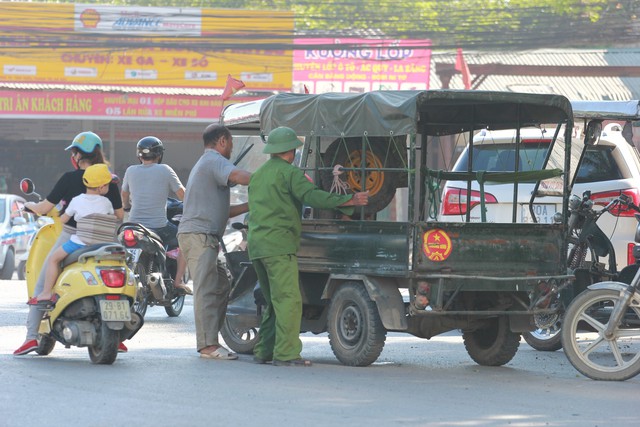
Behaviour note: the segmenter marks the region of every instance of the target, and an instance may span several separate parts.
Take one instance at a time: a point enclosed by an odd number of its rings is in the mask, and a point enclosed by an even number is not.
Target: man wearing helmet
[[[293,130],[287,127],[278,127],[270,132],[263,152],[271,155],[271,159],[266,162],[252,175],[248,189],[250,214],[248,225],[248,248],[263,294],[268,303],[261,320],[258,341],[254,349],[254,359],[258,364],[272,360],[275,366],[310,366],[311,362],[301,358],[302,343],[299,337],[302,311],[302,300],[299,288],[297,254],[300,245],[302,205],[316,208],[329,209],[338,208],[348,215],[353,214],[351,206],[365,206],[368,202],[368,192],[340,195],[323,191],[307,178],[302,170],[292,165],[297,148],[303,145]]]
[[[128,220],[142,225],[156,232],[167,247],[174,248],[178,246],[176,226],[167,220],[166,200],[172,192],[178,199],[183,200],[185,189],[174,170],[166,164],[161,164],[164,150],[161,140],[153,136],[148,136],[139,140],[137,144],[137,156],[140,164],[131,166],[125,172],[122,187],[122,198],[125,209],[130,209]],[[177,259],[177,266],[175,282],[174,286],[188,294],[192,294],[191,290],[182,282],[186,269],[186,260],[180,252]]]
[[[192,274],[194,287],[194,310],[197,350],[202,358],[220,360],[235,360],[238,356],[221,346],[218,340],[219,332],[224,323],[230,289],[229,281],[225,270],[218,260],[219,242],[223,235],[229,218],[247,212],[248,207],[247,203],[230,206],[230,186],[234,184],[247,185],[251,176],[248,172],[236,167],[229,159],[233,148],[232,135],[226,127],[218,125],[209,125],[203,133],[204,153],[192,169],[188,181],[185,198],[183,216],[179,226],[178,238]]]

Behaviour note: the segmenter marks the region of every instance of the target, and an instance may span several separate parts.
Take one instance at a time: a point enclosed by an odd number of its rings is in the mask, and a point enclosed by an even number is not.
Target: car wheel
[[[19,265],[18,266],[18,276],[19,280],[26,280],[26,261],[20,261]]]
[[[4,265],[2,269],[0,269],[0,280],[11,280],[15,269],[15,256],[13,250],[10,248],[7,252]]]

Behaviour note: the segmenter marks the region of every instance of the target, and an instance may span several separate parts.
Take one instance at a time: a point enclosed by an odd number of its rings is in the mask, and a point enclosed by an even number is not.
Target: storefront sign
[[[350,39],[297,39],[295,45],[319,45],[314,49],[295,50],[294,55],[294,92],[304,92],[304,86],[311,93],[321,93],[333,91],[342,92],[367,92],[373,90],[383,90],[428,89],[430,72],[430,42],[426,40],[377,40],[348,38]]]
[[[13,42],[0,43],[0,81],[13,82],[174,87],[224,89],[228,73],[239,79],[247,75],[246,89],[258,91],[290,91],[292,78],[292,50],[278,50],[276,46],[285,46],[293,43],[293,13],[286,12],[121,6],[77,4],[15,3],[0,2],[0,35]]]
[[[66,118],[107,118],[117,120],[130,120],[151,119],[159,121],[203,121],[208,122],[220,116],[224,104],[220,97],[208,97],[177,95],[122,94],[99,93],[49,92],[40,92],[14,91],[2,90],[0,94],[0,113],[3,118],[55,117]],[[234,102],[240,102],[248,100],[248,98],[234,98]]]

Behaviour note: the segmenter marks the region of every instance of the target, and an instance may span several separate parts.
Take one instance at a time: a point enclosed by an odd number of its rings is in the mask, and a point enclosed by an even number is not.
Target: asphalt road
[[[522,341],[518,354],[506,366],[494,368],[478,366],[468,357],[459,334],[451,332],[428,341],[397,333],[389,334],[384,350],[378,361],[368,368],[343,367],[333,356],[326,335],[303,334],[303,355],[315,363],[309,368],[254,365],[250,356],[241,355],[238,361],[201,360],[195,350],[192,299],[188,296],[183,313],[178,318],[168,318],[162,308],[149,308],[143,329],[127,344],[130,352],[120,355],[112,366],[91,365],[86,349],[56,347],[50,355],[13,357],[12,352],[24,341],[26,312],[26,287],[23,281],[0,281],[0,427],[41,425],[94,427],[111,426],[362,426],[640,426],[638,408],[640,377],[624,382],[596,382],[581,376],[569,363],[562,352],[539,353]]]

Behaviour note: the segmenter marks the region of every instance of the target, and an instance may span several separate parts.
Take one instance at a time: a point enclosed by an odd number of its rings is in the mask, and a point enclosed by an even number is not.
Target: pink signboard
[[[18,91],[0,90],[0,114],[4,117],[26,118],[30,117],[93,118],[106,118],[128,120],[151,119],[161,121],[209,121],[220,116],[223,105],[221,97],[213,97],[177,95],[141,94],[124,94],[81,92],[49,91]],[[245,101],[249,99],[240,97],[226,103]]]
[[[294,52],[293,92],[303,93],[307,90],[311,93],[338,92],[367,92],[373,90],[409,90],[414,89],[423,90],[429,88],[430,65],[431,52],[429,40],[378,40],[349,38],[345,39],[325,39],[297,39],[294,44],[301,45]]]

